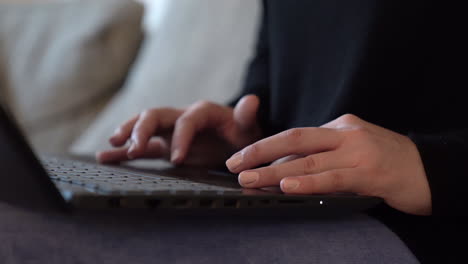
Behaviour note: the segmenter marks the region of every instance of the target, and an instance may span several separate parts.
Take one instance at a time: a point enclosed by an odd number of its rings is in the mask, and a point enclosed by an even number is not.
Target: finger
[[[109,141],[112,146],[119,147],[124,145],[127,141],[131,135],[133,128],[139,117],[139,115],[137,115],[126,122],[118,128],[115,130],[114,134],[110,137]]]
[[[348,159],[346,155],[341,155],[336,151],[331,151],[329,152],[323,152],[297,159],[287,162],[268,166],[252,170],[243,171],[239,176],[239,182],[243,187],[256,188],[279,185],[280,181],[285,177],[315,174],[330,170],[336,169],[349,168],[352,164],[350,159]]]
[[[341,142],[342,137],[335,129],[321,128],[293,128],[270,137],[261,140],[245,148],[234,155],[225,163],[231,172],[236,173],[263,164],[273,161],[282,157],[295,154],[298,155],[307,155],[325,151],[333,150],[337,148]]]
[[[248,131],[252,129],[257,123],[257,113],[260,103],[259,98],[255,95],[246,95],[237,103],[234,109],[234,119],[241,131]]]
[[[283,179],[280,184],[282,191],[286,193],[297,194],[320,194],[340,192],[366,193],[362,191],[371,187],[366,184],[364,176],[366,172],[362,169],[350,168],[342,169],[331,170],[316,174],[301,176],[288,177]]]
[[[271,165],[281,164],[287,162],[304,157],[303,155],[291,155],[275,160]]]
[[[99,163],[110,163],[121,162],[131,160],[127,154],[129,147],[122,147],[124,148],[113,149],[100,152],[96,153],[96,158]],[[163,140],[159,138],[155,138],[149,142],[145,152],[141,157],[144,158],[168,158],[168,149],[167,145]]]
[[[133,129],[131,136],[133,142],[131,146],[128,151],[127,155],[132,159],[140,156],[144,154],[147,144],[151,137],[155,135],[158,131],[163,129],[172,128],[178,117],[182,114],[182,110],[178,110],[170,108],[161,108],[157,109],[153,109],[145,111],[141,114]]]
[[[174,130],[171,147],[171,162],[178,164],[184,160],[195,135],[201,130],[209,128],[215,128],[221,126],[223,122],[227,120],[232,114],[231,110],[226,107],[207,102],[201,102],[191,107],[187,110],[177,119]]]

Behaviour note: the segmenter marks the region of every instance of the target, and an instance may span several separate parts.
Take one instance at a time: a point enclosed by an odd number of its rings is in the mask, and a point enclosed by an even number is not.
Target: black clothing
[[[427,21],[434,18],[430,10],[429,1],[375,0],[350,1],[346,0],[272,0],[264,2],[263,20],[259,36],[256,55],[249,66],[243,94],[257,94],[261,101],[259,120],[266,134],[270,135],[292,127],[319,126],[347,113],[352,113],[369,122],[409,136],[416,144],[421,154],[432,193],[433,205],[433,217],[416,217],[393,211],[389,208],[377,209],[376,215],[391,226],[409,245],[421,260],[435,260],[424,250],[437,248],[436,230],[441,228],[441,220],[455,219],[467,208],[466,199],[462,195],[467,181],[463,167],[468,151],[468,126],[464,121],[464,107],[458,86],[437,87],[436,80],[439,70],[434,60],[439,51],[429,49],[431,43],[436,36],[429,30]]]

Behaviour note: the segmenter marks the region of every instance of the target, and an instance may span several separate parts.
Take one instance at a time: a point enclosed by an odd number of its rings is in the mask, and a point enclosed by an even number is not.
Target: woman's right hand
[[[111,163],[143,158],[165,158],[176,164],[182,164],[210,166],[221,166],[229,156],[236,151],[260,139],[261,133],[257,120],[257,113],[259,105],[259,98],[254,95],[247,95],[242,98],[234,108],[228,107],[205,101],[200,101],[185,109],[163,108],[150,109],[145,111],[121,125],[114,133],[108,141],[116,148],[96,153],[97,160],[102,163]]]

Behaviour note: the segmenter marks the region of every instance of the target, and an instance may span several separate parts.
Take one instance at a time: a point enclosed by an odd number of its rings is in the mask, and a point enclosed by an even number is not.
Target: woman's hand
[[[193,165],[216,166],[222,164],[233,152],[259,139],[261,134],[256,118],[259,102],[257,96],[249,95],[243,97],[234,108],[219,105],[203,101],[195,103],[186,109],[162,108],[148,109],[119,127],[109,141],[116,148],[104,151],[96,154],[97,160],[104,163],[125,161],[140,158],[164,158],[169,159],[176,164],[184,163]],[[123,146],[129,141],[129,146]]]
[[[418,151],[414,143],[407,137],[367,122],[353,115],[348,114],[340,117],[333,121],[318,128],[294,128],[264,139],[246,147],[232,156],[226,163],[231,172],[240,173],[239,181],[242,186],[252,188],[280,185],[283,192],[294,194],[305,194],[343,192],[351,192],[363,195],[376,196],[383,198],[388,205],[403,212],[420,215],[431,215],[431,194],[423,165]],[[251,168],[280,159],[269,166],[255,169]]]

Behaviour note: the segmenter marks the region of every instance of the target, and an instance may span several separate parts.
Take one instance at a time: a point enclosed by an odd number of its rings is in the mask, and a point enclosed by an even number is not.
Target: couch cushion
[[[94,116],[116,89],[120,87],[137,52],[142,39],[141,21],[143,9],[139,4],[129,1],[103,0],[99,1],[77,1],[51,2],[36,4],[0,4],[0,95],[13,112],[35,146],[43,151],[57,152],[65,150],[75,137],[92,121]]]
[[[228,1],[208,0],[180,0],[176,1],[168,0],[160,0],[149,10],[156,10],[159,3],[166,8],[165,14],[158,14],[156,24],[149,24],[147,36],[139,56],[124,88],[92,125],[73,145],[72,151],[81,154],[88,154],[101,149],[108,148],[108,138],[115,128],[128,118],[147,108],[167,106],[182,107],[200,99],[206,99],[221,103],[227,102],[239,92],[243,78],[244,69],[252,53],[252,48],[255,42],[260,8],[258,1],[232,0]],[[157,32],[151,31],[156,28]]]

